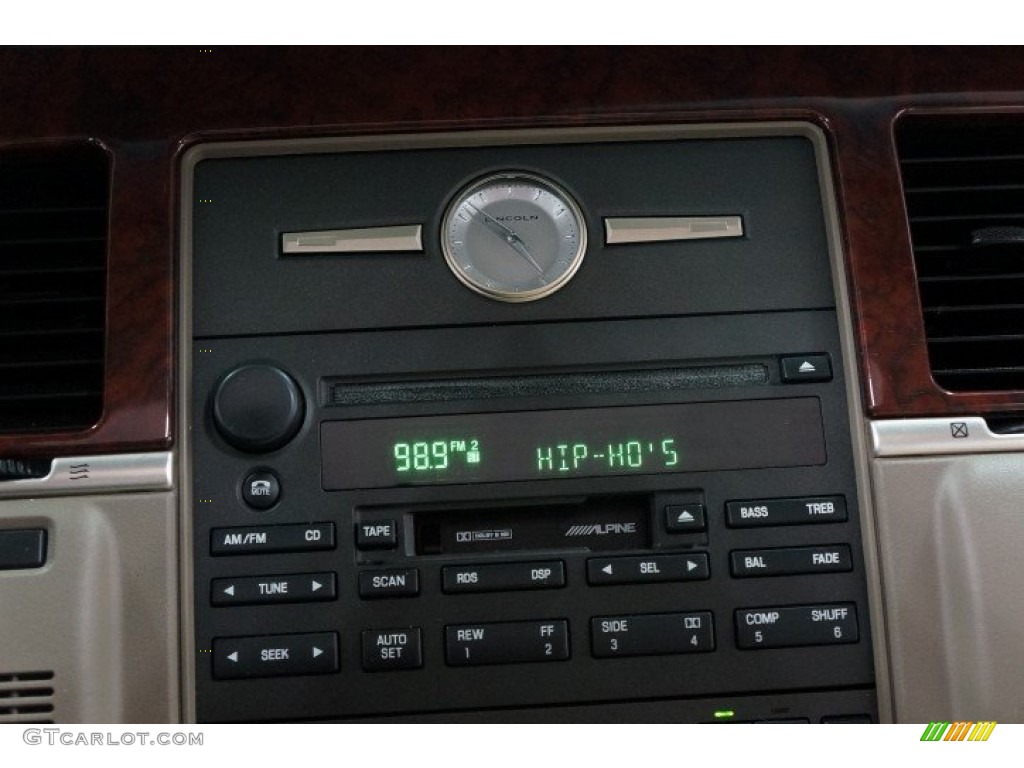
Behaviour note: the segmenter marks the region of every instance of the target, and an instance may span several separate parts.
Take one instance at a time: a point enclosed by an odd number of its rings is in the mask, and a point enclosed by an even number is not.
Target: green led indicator
[[[714,719],[732,719],[735,715],[735,711],[730,709],[723,709],[721,710],[716,710],[714,713]]]

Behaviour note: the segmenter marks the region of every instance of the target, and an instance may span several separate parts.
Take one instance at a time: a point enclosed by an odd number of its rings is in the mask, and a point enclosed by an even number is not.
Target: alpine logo
[[[565,532],[564,536],[569,537],[616,534],[631,534],[637,532],[637,525],[634,521],[625,523],[614,523],[594,524],[576,525],[572,526]]]

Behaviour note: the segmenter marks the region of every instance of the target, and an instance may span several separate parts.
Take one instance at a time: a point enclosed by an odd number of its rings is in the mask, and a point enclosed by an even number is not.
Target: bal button
[[[272,472],[264,470],[258,470],[249,474],[242,483],[241,494],[243,499],[250,508],[262,510],[267,509],[275,505],[279,499],[281,490],[279,480]]]

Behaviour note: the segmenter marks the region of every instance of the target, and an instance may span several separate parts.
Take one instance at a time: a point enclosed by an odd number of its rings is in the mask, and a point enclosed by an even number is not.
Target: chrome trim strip
[[[723,216],[721,217],[652,217],[608,218],[604,220],[607,245],[619,244],[741,237],[744,233],[742,216]]]
[[[332,253],[408,252],[422,252],[422,224],[394,226],[286,233],[282,234],[282,253],[289,255]]]
[[[65,495],[78,495],[115,492],[168,490],[172,488],[173,457],[171,452],[124,454],[77,457],[62,457],[54,459],[49,474],[42,478],[4,481],[0,481],[0,498],[8,498]]]
[[[877,420],[870,423],[872,448],[876,457],[947,455],[1024,451],[1024,434],[999,434],[991,431],[983,417],[951,417],[895,420]]]

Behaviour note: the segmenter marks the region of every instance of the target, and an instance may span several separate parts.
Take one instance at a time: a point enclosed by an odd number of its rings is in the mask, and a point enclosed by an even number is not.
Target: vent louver
[[[28,150],[0,150],[0,432],[29,432],[88,427],[97,422],[102,410],[107,228],[110,166],[107,154],[96,145],[85,144]]]
[[[932,372],[937,384],[949,390],[995,390],[1024,389],[1024,116],[974,116],[910,117],[898,122],[896,137]]]
[[[0,673],[0,723],[52,723],[55,709],[53,700],[54,692],[53,683],[54,673],[48,671],[44,672]]]

